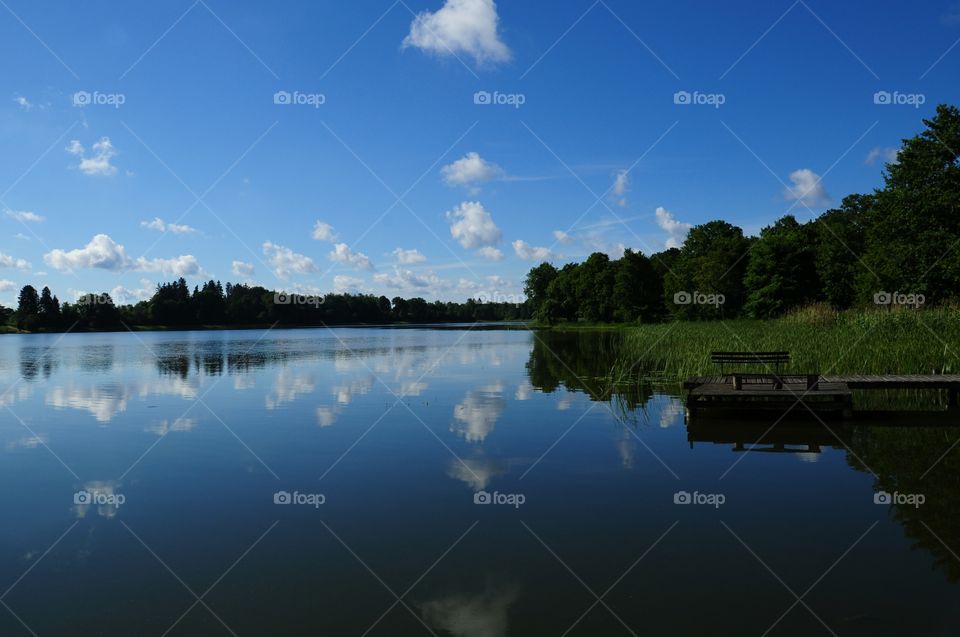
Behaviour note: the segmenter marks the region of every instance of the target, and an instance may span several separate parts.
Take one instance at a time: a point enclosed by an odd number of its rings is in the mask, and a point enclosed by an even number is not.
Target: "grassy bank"
[[[892,311],[858,311],[836,312],[816,306],[777,320],[741,320],[702,322],[676,322],[632,327],[625,330],[621,365],[625,368],[635,365],[634,373],[653,373],[667,380],[680,380],[688,376],[717,373],[718,367],[710,361],[710,351],[760,351],[783,350],[791,352],[791,363],[787,371],[842,374],[921,373],[958,373],[960,367],[960,310],[952,308]]]

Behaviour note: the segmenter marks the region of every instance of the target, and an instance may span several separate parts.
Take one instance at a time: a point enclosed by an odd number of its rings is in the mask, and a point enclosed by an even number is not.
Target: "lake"
[[[448,635],[474,637],[561,635],[955,635],[960,624],[960,454],[954,429],[930,426],[920,418],[898,425],[786,423],[770,432],[772,444],[750,445],[769,424],[688,423],[678,389],[613,377],[618,337],[610,333],[558,334],[515,330],[342,328],[327,329],[26,335],[0,336],[0,431],[3,523],[0,527],[0,635]]]

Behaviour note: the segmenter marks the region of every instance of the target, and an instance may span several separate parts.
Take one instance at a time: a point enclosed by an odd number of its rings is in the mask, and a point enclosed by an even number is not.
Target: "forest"
[[[545,262],[530,270],[524,288],[535,318],[544,325],[570,321],[644,323],[673,319],[776,318],[808,305],[822,304],[837,310],[875,306],[949,305],[958,299],[960,286],[960,109],[942,104],[920,134],[903,141],[895,162],[886,164],[882,187],[869,194],[852,194],[816,218],[802,222],[789,213],[753,237],[726,221],[715,220],[691,228],[682,246],[646,256],[628,249],[618,260],[596,252],[582,262],[566,264],[559,269]]]
[[[107,330],[143,328],[226,327],[245,327],[274,325],[297,326],[410,323],[438,323],[516,320],[528,318],[529,312],[525,304],[482,302],[471,299],[463,303],[428,301],[418,297],[408,299],[396,297],[391,300],[384,296],[344,294],[309,296],[269,290],[262,287],[209,281],[191,290],[186,281],[182,277],[176,281],[160,284],[151,298],[132,305],[116,305],[108,293],[84,295],[72,303],[60,301],[46,286],[39,292],[29,284],[20,290],[17,310],[4,310],[1,319],[8,325],[24,331]]]

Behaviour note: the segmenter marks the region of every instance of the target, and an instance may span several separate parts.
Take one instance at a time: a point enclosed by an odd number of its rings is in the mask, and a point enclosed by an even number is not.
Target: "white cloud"
[[[123,246],[117,243],[106,234],[97,234],[85,247],[67,251],[56,249],[42,256],[45,263],[59,270],[77,270],[83,268],[97,268],[114,272],[121,272],[130,268],[131,262]]]
[[[452,236],[466,249],[473,249],[488,246],[493,246],[500,241],[502,235],[501,231],[493,221],[491,216],[479,202],[463,202],[454,209],[446,213],[447,218],[451,223],[450,231]]]
[[[124,246],[115,242],[108,234],[96,234],[85,247],[67,251],[55,249],[42,256],[45,262],[56,269],[68,271],[90,268],[102,269],[115,272],[131,271],[160,272],[168,276],[187,277],[204,277],[209,276],[201,267],[193,255],[183,255],[167,259],[157,258],[149,260],[143,257],[132,259],[126,254]]]
[[[413,21],[409,33],[403,41],[402,47],[413,47],[442,56],[466,54],[474,58],[477,64],[509,61],[511,52],[498,34],[498,18],[496,5],[493,0],[445,0],[444,5],[435,12],[420,12]]]
[[[23,110],[32,110],[33,104],[25,97],[17,95],[12,100]]]
[[[359,278],[345,275],[336,275],[334,278],[334,290],[339,293],[360,293],[364,284],[364,280]]]
[[[275,275],[281,279],[286,279],[290,273],[305,274],[316,272],[320,269],[310,257],[297,253],[286,247],[275,244],[268,240],[262,244],[262,249]]]
[[[330,224],[317,220],[314,225],[312,236],[315,240],[331,242],[335,241],[337,239],[337,235]]]
[[[463,157],[445,166],[441,170],[445,184],[452,186],[468,186],[474,192],[479,190],[476,186],[481,183],[503,177],[505,173],[499,166],[485,160],[476,152],[469,152]]]
[[[886,163],[896,163],[898,160],[898,155],[899,151],[897,148],[887,147],[876,147],[870,150],[870,151],[865,159],[865,163],[872,166],[878,159],[882,159]]]
[[[154,283],[147,279],[140,279],[141,288],[129,289],[119,285],[115,287],[110,291],[110,295],[113,301],[118,304],[134,304],[141,301],[150,299],[154,294],[156,287]]]
[[[118,154],[109,137],[104,136],[92,146],[92,155],[88,157],[84,146],[77,140],[72,140],[66,148],[67,152],[80,158],[79,170],[87,175],[112,175],[116,173],[116,167],[109,162]]]
[[[204,271],[194,255],[181,255],[176,257],[166,259],[158,258],[148,260],[140,256],[134,263],[131,269],[139,271],[152,272],[160,272],[167,276],[178,277],[202,277],[206,278],[210,275]]]
[[[161,218],[157,217],[150,221],[141,221],[140,226],[144,228],[161,232],[170,232],[176,234],[188,234],[197,233],[198,230],[188,225],[164,222]]]
[[[514,251],[518,257],[525,260],[542,261],[549,261],[558,257],[549,248],[543,247],[535,247],[528,244],[522,240],[515,240],[512,244]]]
[[[681,222],[675,219],[672,213],[662,207],[658,207],[655,212],[656,222],[661,229],[667,233],[668,237],[664,244],[668,248],[679,248],[683,243],[689,231],[693,227],[690,223]]]
[[[433,291],[448,290],[451,286],[450,282],[437,276],[433,271],[428,270],[422,273],[418,273],[408,269],[404,269],[394,266],[394,275],[382,273],[373,275],[374,282],[393,289],[417,289],[421,290],[428,289]]]
[[[831,198],[824,188],[820,176],[809,169],[800,169],[791,173],[789,177],[794,184],[784,189],[784,195],[787,200],[795,200],[806,206],[820,206],[828,204]]]
[[[0,292],[7,292],[15,289],[16,283],[13,281],[5,279],[0,279]]]
[[[363,253],[351,251],[349,247],[346,243],[336,243],[333,250],[328,254],[328,258],[332,261],[347,265],[364,270],[373,270],[375,269],[369,257]]]
[[[553,235],[556,241],[566,245],[573,243],[576,239],[564,231],[558,230],[554,230]]]
[[[42,222],[46,218],[31,211],[16,211],[8,209],[6,210],[6,214],[11,217],[22,222]]]
[[[234,275],[248,279],[254,276],[255,269],[252,263],[245,262],[238,260],[233,260],[231,266],[231,270]]]
[[[423,262],[428,259],[416,249],[411,249],[407,250],[397,247],[392,253],[400,264],[414,264]]]
[[[486,246],[479,249],[476,254],[488,260],[495,261],[501,261],[504,257],[503,252],[498,248],[490,246]]]
[[[611,189],[612,196],[615,203],[620,206],[625,206],[627,202],[625,196],[628,191],[629,193],[630,178],[627,170],[624,169],[617,172],[614,179],[614,183]]]
[[[0,268],[15,268],[21,270],[27,270],[31,269],[31,263],[24,259],[13,257],[2,252],[0,252]]]

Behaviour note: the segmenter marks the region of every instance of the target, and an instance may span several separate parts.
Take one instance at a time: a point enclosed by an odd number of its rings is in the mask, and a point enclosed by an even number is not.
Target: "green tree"
[[[41,292],[39,303],[39,312],[45,324],[51,325],[56,323],[59,318],[60,312],[60,303],[56,296],[53,296],[48,286],[44,286]]]
[[[876,210],[871,216],[864,259],[870,276],[862,276],[859,288],[861,299],[866,300],[878,290],[920,293],[926,295],[928,301],[941,301],[960,296],[960,166],[960,110],[953,106],[939,105],[932,120],[923,120],[926,128],[917,136],[904,140],[897,162],[886,165],[885,187],[876,193]]]
[[[743,235],[742,229],[717,219],[692,228],[665,278],[664,295],[666,306],[674,316],[685,318],[714,318],[720,316],[737,316],[743,304],[745,296],[743,281],[751,241]],[[689,299],[695,292],[704,295],[723,295],[724,304],[718,306],[677,302],[678,299]]]
[[[786,215],[773,225],[763,229],[758,240],[752,246],[744,279],[747,298],[744,308],[746,314],[755,318],[768,318],[780,316],[792,309],[817,300],[820,284],[815,266],[816,254],[812,225],[802,225],[791,215]]]
[[[611,321],[613,317],[615,271],[607,254],[596,252],[590,255],[578,268],[574,286],[578,317],[589,322],[604,322]]]
[[[555,279],[548,284],[547,293],[549,306],[543,311],[551,317],[553,322],[563,320],[570,321],[578,319],[579,301],[576,288],[579,265],[574,263],[567,263],[559,270]]]
[[[837,309],[846,309],[855,304],[857,296],[857,281],[865,277],[872,278],[862,263],[867,222],[875,203],[872,195],[850,195],[844,199],[839,209],[828,210],[814,222],[816,237],[816,267],[824,300]]]
[[[554,266],[545,262],[529,270],[525,280],[524,292],[532,308],[535,317],[549,324],[551,322],[543,310],[544,306],[548,299],[548,291],[550,284],[557,278],[558,272]]]
[[[40,324],[39,311],[40,313],[40,301],[39,296],[35,288],[30,285],[24,285],[18,295],[17,324],[20,329],[32,330],[37,328]]]
[[[635,252],[628,248],[620,259],[613,264],[615,269],[614,280],[614,319],[625,322],[639,321],[648,322],[658,319],[662,313],[662,282],[649,259],[641,253]]]

